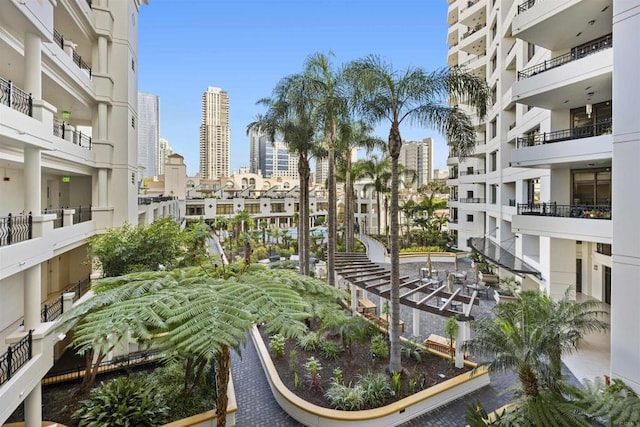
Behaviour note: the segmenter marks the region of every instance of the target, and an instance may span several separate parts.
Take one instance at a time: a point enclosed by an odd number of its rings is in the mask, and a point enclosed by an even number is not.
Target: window
[[[610,256],[612,255],[611,250],[612,250],[612,246],[611,244],[597,243],[596,251],[597,253],[605,255]]]
[[[132,128],[136,129],[135,128],[136,124],[136,121],[134,116],[132,116],[131,123]]]
[[[536,52],[536,45],[531,43],[528,43],[527,54],[527,61],[529,61],[532,59]]]
[[[490,73],[493,73],[497,68],[497,55],[495,55],[491,58],[490,65]]]
[[[586,106],[573,109],[570,111],[571,117],[571,127],[574,131],[575,136],[595,136],[608,133],[611,133],[612,113],[612,101],[607,101],[601,103],[590,105],[591,110],[588,114]]]
[[[490,167],[492,172],[497,170],[497,150],[491,153],[490,154]]]
[[[492,41],[495,40],[497,33],[497,22],[493,24],[490,31],[491,31],[491,39]]]
[[[497,85],[494,85],[491,90],[492,103],[494,106],[497,101],[498,95],[497,89]],[[495,134],[494,135],[495,137]]]
[[[527,198],[527,202],[530,204],[535,204],[540,203],[540,185],[539,178],[532,179],[526,180]]]
[[[494,138],[498,136],[497,127],[497,119],[495,119],[490,122],[491,139],[492,138]]]
[[[497,202],[497,191],[498,187],[497,184],[492,184],[491,187],[490,192],[491,190],[491,199],[490,203],[492,204],[496,204]]]
[[[573,205],[581,205],[594,206],[598,205],[607,206],[611,206],[611,172],[610,168],[604,168],[602,169],[572,170],[572,197]]]
[[[467,222],[473,222],[473,216],[472,214],[469,214],[466,216]]]

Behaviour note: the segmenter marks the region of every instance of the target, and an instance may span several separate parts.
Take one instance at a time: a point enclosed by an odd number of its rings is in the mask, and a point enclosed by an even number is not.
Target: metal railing
[[[45,209],[42,214],[56,214],[56,218],[53,222],[53,228],[55,229],[63,227],[63,209]]]
[[[54,118],[53,125],[53,134],[59,138],[66,139],[66,136],[71,135],[71,142],[76,145],[80,146],[81,148],[92,149],[92,137],[81,132],[72,127],[70,128],[69,124]]]
[[[29,116],[32,116],[32,109],[33,105],[32,95],[25,92],[13,84],[12,80],[6,80],[0,77],[0,103]]]
[[[138,197],[138,205],[149,205],[153,203],[158,203],[168,201],[175,200],[178,198],[175,196],[159,196],[155,197]]]
[[[537,133],[516,138],[516,148],[523,148],[538,145],[558,142],[597,136],[612,133],[612,119],[608,119],[597,123],[577,128],[567,129],[550,132]]]
[[[92,214],[91,205],[83,207],[82,206],[67,208],[70,209],[75,209],[75,213],[73,215],[73,224],[76,224],[84,222],[91,221],[92,219]]]
[[[10,380],[15,373],[32,358],[32,336],[33,330],[30,330],[27,335],[14,345],[10,346],[6,352],[0,356],[0,386]]]
[[[55,44],[59,46],[62,49],[64,49],[64,36],[55,29],[54,30],[54,40]]]
[[[72,55],[72,61],[81,69],[87,72],[90,79],[92,76],[92,70],[90,66],[85,62],[79,54],[78,55],[74,49]],[[54,30],[54,40],[55,44],[59,46],[60,48],[64,50],[64,36],[55,29]],[[90,0],[87,0],[90,7],[92,6]]]
[[[526,1],[518,5],[518,9],[517,12],[518,14],[522,13],[531,8],[542,0],[526,0]]]
[[[588,204],[572,205],[558,204],[555,202],[544,202],[542,203],[526,203],[517,205],[517,215],[530,215],[560,217],[596,219],[611,219],[611,204]]]
[[[460,198],[459,201],[461,203],[485,203],[485,199],[483,198]]]
[[[64,313],[64,306],[63,302],[64,298],[64,293],[74,292],[73,302],[76,301],[90,289],[90,278],[88,277],[87,279],[79,280],[77,284],[72,287],[65,290],[61,293],[57,299],[49,304],[44,304],[41,309],[41,322],[50,322],[55,320]]]
[[[31,212],[25,215],[21,214],[15,216],[11,214],[5,217],[0,217],[0,246],[7,246],[16,243],[32,239],[33,224],[33,220]]]
[[[462,35],[461,40],[463,40],[480,30],[485,27],[486,27],[486,24],[479,24],[472,28],[471,28],[466,32]]]
[[[461,176],[476,175],[480,175],[485,174],[485,170],[483,169],[473,169],[475,170],[460,171],[459,174]]]
[[[575,47],[570,52],[548,60],[546,60],[541,63],[518,72],[518,80],[522,80],[552,69],[556,68],[565,64],[585,57],[590,55],[612,47],[612,35],[610,34],[585,44]]]

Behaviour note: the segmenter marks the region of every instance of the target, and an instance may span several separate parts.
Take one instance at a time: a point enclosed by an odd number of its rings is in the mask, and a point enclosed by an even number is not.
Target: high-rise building
[[[160,138],[159,143],[159,152],[158,159],[159,157],[158,168],[158,175],[164,175],[165,171],[165,165],[167,162],[168,158],[173,152],[172,148],[169,144],[167,139]]]
[[[635,196],[640,175],[640,123],[637,119],[637,71],[640,59],[636,53],[640,30],[640,1],[584,0],[562,1],[448,0],[448,65],[463,67],[487,81],[491,91],[493,104],[484,120],[474,119],[477,142],[474,154],[462,161],[451,148],[447,164],[450,168],[450,228],[457,236],[458,247],[466,249],[471,247],[485,254],[501,254],[500,265],[521,276],[525,287],[541,289],[556,299],[568,290],[580,298],[601,300],[611,311],[611,340],[602,357],[611,356],[603,365],[612,377],[620,378],[640,392],[640,372],[636,368],[640,353],[640,337],[636,325],[640,323],[639,298],[637,279],[640,275],[640,229],[637,216],[640,204]]]
[[[297,179],[299,175],[298,170],[298,157],[290,153],[286,144],[281,141],[272,141],[266,136],[252,135],[250,172],[255,173],[259,173],[265,178],[281,176],[292,177]],[[254,152],[258,154],[254,158]]]
[[[213,179],[230,175],[230,138],[229,115],[229,101],[227,92],[218,87],[208,87],[202,97],[202,122],[200,128],[200,174],[203,179]]]
[[[158,169],[159,155],[160,128],[159,99],[157,95],[142,92],[138,92],[138,122],[137,126],[138,134],[138,166],[143,178],[148,177],[155,177],[159,175]]]
[[[0,426],[21,404],[24,408],[25,426],[42,426],[42,379],[71,340],[59,328],[58,317],[74,305],[89,298],[90,276],[97,272],[87,258],[87,239],[124,224],[146,224],[163,215],[178,215],[178,202],[172,199],[139,204],[136,177],[138,162],[136,156],[139,119],[137,112],[137,31],[138,11],[145,0],[93,1],[0,1],[0,94],[0,162],[3,168],[0,192],[3,201],[0,224]]]
[[[403,141],[398,162],[407,170],[412,171],[415,175],[415,180],[412,186],[415,190],[433,179],[433,172],[434,154],[433,150],[434,144],[432,138],[425,138],[421,141]]]

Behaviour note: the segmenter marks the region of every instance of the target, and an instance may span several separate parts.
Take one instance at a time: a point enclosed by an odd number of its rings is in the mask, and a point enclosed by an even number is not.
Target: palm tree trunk
[[[300,272],[304,275],[309,275],[309,185],[310,167],[305,153],[300,153],[298,168],[300,179],[300,200],[298,222],[298,246],[300,258]]]
[[[216,403],[217,427],[226,427],[226,420],[228,400],[227,393],[230,371],[230,350],[228,346],[223,346],[221,349],[217,359],[217,390]]]
[[[380,194],[377,190],[376,192],[377,202],[377,233],[379,237],[382,233],[381,232],[381,211]]]
[[[536,376],[531,367],[525,366],[520,369],[518,373],[519,379],[523,388],[525,396],[537,396],[539,393],[538,381]]]
[[[398,372],[402,370],[401,359],[400,332],[400,301],[399,296],[400,292],[399,283],[399,247],[398,240],[399,236],[398,229],[398,161],[402,142],[397,121],[394,121],[390,130],[389,139],[389,152],[391,159],[391,193],[390,214],[391,224],[390,228],[391,236],[390,248],[391,268],[391,284],[390,295],[391,299],[390,316],[390,359],[388,371],[392,372]]]
[[[345,217],[344,221],[345,231],[345,248],[346,252],[354,252],[354,216],[353,195],[353,191],[351,179],[351,169],[352,165],[351,158],[348,154],[346,160],[345,182],[344,186],[345,200]]]
[[[328,228],[327,259],[328,283],[330,287],[335,287],[335,255],[336,249],[337,223],[337,217],[336,213],[337,209],[336,182],[335,159],[335,136],[336,130],[335,123],[331,129],[331,133],[329,137],[328,150],[328,193],[329,198],[328,215]]]

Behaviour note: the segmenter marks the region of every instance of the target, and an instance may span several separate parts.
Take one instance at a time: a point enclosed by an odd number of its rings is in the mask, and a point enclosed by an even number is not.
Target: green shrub
[[[316,332],[312,332],[299,338],[297,342],[298,346],[302,348],[302,349],[306,351],[313,352],[320,350],[322,347],[323,342],[322,338],[320,334]]]
[[[296,349],[292,349],[289,353],[289,359],[288,364],[290,372],[294,372],[298,366],[298,353]]]
[[[344,350],[342,346],[333,342],[327,341],[322,344],[321,355],[324,359],[331,360],[336,360]]]
[[[284,356],[285,338],[284,336],[277,334],[270,336],[269,342],[272,349],[274,353],[274,358],[280,358]]]
[[[314,357],[309,357],[307,361],[304,366],[307,371],[307,377],[309,381],[310,387],[311,389],[316,391],[320,389],[320,383],[321,377],[320,372],[323,368],[319,361]]]
[[[364,390],[358,385],[352,387],[333,382],[325,393],[325,396],[335,409],[344,410],[356,410],[360,409],[365,405]]]
[[[401,340],[401,357],[413,358],[418,362],[422,362],[422,357],[425,352],[423,348],[419,344],[419,343],[415,341],[411,341]]]
[[[412,247],[404,248],[400,249],[400,253],[420,253],[424,252],[425,253],[429,252],[434,253],[443,252],[442,248],[439,246],[410,246]]]
[[[142,379],[133,377],[122,377],[105,384],[92,392],[88,398],[80,402],[80,408],[71,416],[78,421],[78,427],[96,427],[129,426],[152,427],[164,423],[167,417],[168,409],[161,394],[155,389],[146,384]]]
[[[361,376],[358,383],[364,391],[364,398],[367,403],[372,406],[377,407],[382,405],[384,401],[391,391],[388,378],[385,373],[372,373],[370,372],[362,376]]]
[[[332,375],[331,382],[334,383],[342,384],[344,380],[343,379],[343,373],[341,369],[339,368],[335,368]]]
[[[401,373],[399,372],[395,372],[392,374],[391,381],[391,390],[393,395],[397,398],[399,398],[400,394],[401,384]]]
[[[388,357],[389,351],[388,345],[384,337],[378,334],[372,337],[371,343],[370,350],[373,356],[380,359],[384,359]]]

